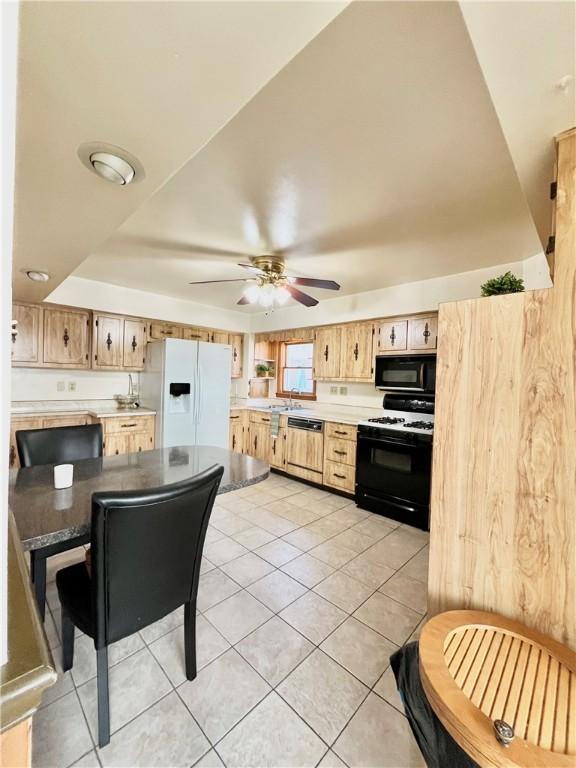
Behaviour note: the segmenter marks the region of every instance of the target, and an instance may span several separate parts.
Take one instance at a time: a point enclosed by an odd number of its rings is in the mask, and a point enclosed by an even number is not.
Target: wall
[[[30,401],[53,400],[64,401],[77,400],[110,399],[116,394],[128,393],[128,373],[120,372],[62,370],[52,369],[14,368],[12,372],[12,390],[14,401]],[[58,391],[57,386],[58,382],[64,382],[65,391]],[[138,386],[138,373],[132,374],[134,384]],[[75,391],[69,391],[68,387],[69,383],[75,383],[76,387]]]

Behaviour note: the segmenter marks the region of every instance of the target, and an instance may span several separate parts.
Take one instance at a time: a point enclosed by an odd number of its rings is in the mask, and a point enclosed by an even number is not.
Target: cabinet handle
[[[117,448],[115,451],[116,456],[117,455],[119,455],[119,451]]]
[[[256,434],[254,441],[254,449],[256,452],[257,448],[257,436]]]
[[[106,342],[105,342],[109,352],[112,345],[112,343],[111,335],[109,332],[107,335],[107,336]]]
[[[336,477],[340,479],[346,479],[346,476],[344,475],[339,474],[334,472],[334,477]]]
[[[429,325],[426,321],[423,333],[423,335],[425,344],[428,344],[428,338],[430,337],[431,333],[429,329]]]
[[[138,451],[141,452],[142,451],[142,447],[140,446],[139,445]]]
[[[359,350],[359,346],[357,342],[356,343],[353,352],[353,354],[356,362],[358,360]]]
[[[346,435],[349,433],[346,431],[334,430],[334,433],[340,435]]]
[[[329,352],[329,348],[327,343],[324,351],[324,356],[327,363],[328,360]]]
[[[276,454],[276,440],[274,439],[272,446],[272,450],[274,455]]]
[[[64,346],[67,347],[68,346],[69,338],[68,330],[65,326],[64,330],[64,334],[63,336]]]
[[[235,362],[237,361],[238,353],[235,347],[233,349],[233,361]]]
[[[346,455],[346,451],[343,451],[335,450],[335,448],[333,452],[338,455],[341,455],[345,456]]]
[[[128,428],[135,427],[138,425],[135,423],[131,423],[129,424],[121,424],[121,428]]]
[[[10,445],[9,458],[9,466],[11,467],[14,465],[15,461],[16,454],[14,445]]]
[[[239,418],[240,417],[236,415],[234,416],[230,416],[230,420],[235,420]]]
[[[396,327],[392,326],[391,332],[389,337],[391,342],[391,345],[394,346],[396,338],[395,328]]]
[[[136,337],[134,334],[133,339],[131,345],[133,352],[135,352],[137,345]]]
[[[171,331],[166,330],[162,330],[161,333],[164,335],[173,335],[173,331],[169,330]]]
[[[235,448],[236,442],[236,438],[234,434],[233,433],[232,440],[232,450],[236,449]]]
[[[263,418],[260,420],[263,422],[269,423],[271,419]]]

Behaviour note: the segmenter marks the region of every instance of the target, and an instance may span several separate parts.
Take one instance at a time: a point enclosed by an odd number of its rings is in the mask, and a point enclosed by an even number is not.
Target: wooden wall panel
[[[558,140],[558,187],[556,213],[555,285],[550,289],[441,305],[440,316],[432,496],[429,590],[430,613],[459,608],[491,610],[521,621],[576,648],[576,140],[576,132],[572,130]]]

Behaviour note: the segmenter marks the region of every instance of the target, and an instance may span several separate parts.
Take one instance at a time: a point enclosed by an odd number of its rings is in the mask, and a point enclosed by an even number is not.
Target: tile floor
[[[366,766],[399,768],[424,765],[404,717],[388,659],[398,646],[417,635],[426,610],[428,534],[358,509],[352,501],[274,474],[266,482],[217,498],[207,538],[198,597],[197,637],[198,677],[192,682],[185,680],[182,609],[110,648],[111,743],[102,750],[97,748],[95,657],[92,640],[77,633],[74,665],[46,694],[33,730],[33,766],[65,768],[72,766],[230,766],[348,767]],[[56,661],[60,665],[60,610],[53,580],[48,587],[47,635]],[[49,561],[49,578],[53,579],[56,569],[79,556],[76,552]]]

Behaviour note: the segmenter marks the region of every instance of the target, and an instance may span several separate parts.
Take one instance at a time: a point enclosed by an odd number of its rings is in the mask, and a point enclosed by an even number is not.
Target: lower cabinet
[[[247,411],[236,410],[231,412],[229,423],[230,427],[229,432],[229,447],[232,451],[244,454],[248,452],[247,439]]]
[[[89,417],[85,415],[64,415],[60,416],[52,415],[39,415],[35,416],[15,418],[11,420],[9,455],[9,468],[11,469],[20,467],[17,450],[16,441],[16,432],[20,430],[54,428],[54,427],[75,426],[88,424]]]
[[[250,455],[269,463],[270,455],[270,428],[269,424],[263,423],[250,423],[249,430],[249,450],[247,451]]]
[[[154,431],[155,417],[149,415],[143,416],[130,414],[120,417],[108,417],[100,420],[103,427],[103,451],[105,456],[147,451],[154,449]]]
[[[323,433],[300,429],[288,428],[286,438],[286,456],[285,469],[289,473],[313,482],[322,483],[323,467],[323,444],[324,438]]]
[[[270,465],[284,470],[286,466],[286,429],[280,428],[276,437],[272,436],[270,438]]]
[[[357,427],[352,425],[347,425],[331,422],[326,422],[325,427],[324,456],[324,485],[333,488],[353,494],[355,490],[356,452]]]

